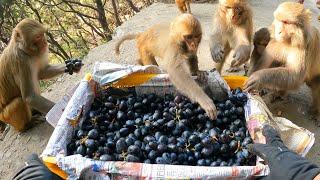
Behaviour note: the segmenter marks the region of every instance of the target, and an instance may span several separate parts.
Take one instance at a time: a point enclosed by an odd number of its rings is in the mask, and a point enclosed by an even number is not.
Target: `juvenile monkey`
[[[190,6],[191,0],[175,0],[175,2],[178,8],[181,13],[187,13],[185,12],[191,13],[191,10]]]
[[[206,112],[211,119],[215,119],[216,113],[216,108],[213,102],[206,94],[196,82],[192,79],[191,75],[197,74],[199,71],[198,69],[197,52],[202,36],[202,31],[200,22],[191,14],[181,14],[174,19],[170,24],[166,23],[156,25],[144,32],[136,35],[127,35],[120,39],[115,48],[117,54],[119,54],[119,47],[122,42],[128,39],[136,39],[140,57],[139,62],[142,65],[158,65],[154,58],[159,56],[159,65],[167,71],[172,82],[179,91],[187,96],[193,101],[198,102],[200,105]]]
[[[33,109],[45,114],[51,109],[54,103],[40,95],[39,79],[44,79],[51,78],[57,75],[64,73],[66,69],[65,65],[57,65],[53,66],[48,64],[48,52],[49,54],[48,44],[45,35],[46,29],[37,21],[30,19],[24,19],[15,26],[9,44],[4,50],[0,58],[0,120],[5,123],[9,124],[14,127],[17,131],[23,131],[29,128],[32,124],[31,116],[32,116],[31,110]]]
[[[274,13],[274,20],[271,26],[271,39],[262,55],[260,59],[261,63],[254,71],[245,84],[244,89],[246,91],[250,91],[253,89],[267,88],[273,90],[278,90],[283,91],[296,89],[304,83],[305,81],[312,91],[313,102],[312,111],[319,114],[320,108],[320,55],[318,52],[320,45],[320,35],[317,29],[310,25],[311,19],[311,14],[310,10],[304,8],[302,4],[291,2],[287,2],[280,4]],[[284,66],[269,68],[274,60],[281,62]]]
[[[216,68],[220,73],[227,57],[232,50],[234,50],[233,59],[231,63],[231,67],[228,71],[234,72],[239,71],[239,66],[249,60],[251,49],[251,43],[253,27],[252,18],[252,13],[251,9],[248,4],[247,0],[219,0],[218,8],[214,17],[213,26],[214,24],[213,33],[210,39],[210,50],[213,61],[216,62]]]
[[[270,40],[270,33],[268,29],[269,28],[260,28],[254,35],[253,42],[254,48],[251,55],[250,59],[250,63],[249,68],[248,75],[250,75],[259,67],[261,63],[260,58],[265,49],[268,44]]]
[[[270,42],[271,38],[270,30],[267,28],[262,28],[256,32],[254,36],[253,42],[254,46],[250,59],[250,65],[248,74],[249,76],[254,72],[261,66],[262,62],[260,59],[265,49],[269,42]],[[284,65],[283,62],[281,62],[276,59],[275,58],[269,67],[279,67]]]

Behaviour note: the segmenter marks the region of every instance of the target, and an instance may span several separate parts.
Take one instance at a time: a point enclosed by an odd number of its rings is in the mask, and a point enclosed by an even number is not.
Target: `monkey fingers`
[[[233,61],[231,63],[231,67],[234,67],[239,66],[244,63],[249,59],[250,53],[250,47],[246,46],[240,46],[235,52],[233,56]]]
[[[204,109],[207,114],[209,118],[213,120],[216,119],[217,112],[216,107],[213,102],[209,97],[206,98],[199,101],[200,106]]]
[[[199,71],[201,70],[197,71],[197,80],[198,80],[203,83],[207,82],[208,80],[208,76],[207,71]]]
[[[250,92],[254,89],[258,88],[259,82],[259,78],[253,74],[252,74],[245,83],[243,89],[245,92]]]

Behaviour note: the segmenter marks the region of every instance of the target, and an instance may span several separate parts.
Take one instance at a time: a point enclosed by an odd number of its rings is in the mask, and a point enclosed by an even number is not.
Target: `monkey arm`
[[[31,64],[24,64],[24,66],[20,66],[18,75],[16,75],[15,80],[20,86],[21,95],[23,100],[28,103],[31,107],[44,114],[48,113],[50,109],[54,106],[54,103],[38,94],[36,90],[36,86],[38,86],[38,80],[36,75],[32,75],[33,72],[31,68]]]
[[[263,88],[263,87],[271,89],[282,90],[287,90],[294,89],[298,88],[300,84],[304,82],[306,71],[306,66],[304,53],[300,51],[300,52],[296,53],[292,53],[288,55],[285,67],[280,67],[264,69],[258,71],[252,74],[246,83],[245,88],[249,90],[255,86],[259,88]]]
[[[226,39],[224,37],[224,32],[227,28],[226,29],[224,22],[223,24],[220,18],[222,17],[216,17],[214,20],[213,24],[215,25],[213,31],[212,36],[211,34],[209,42],[210,48],[214,48],[215,45],[219,45],[223,47],[226,43]],[[217,14],[216,16],[218,16]]]
[[[233,56],[233,60],[231,63],[231,67],[237,67],[246,62],[249,60],[251,51],[251,44],[250,46],[251,41],[250,36],[250,32],[247,31],[249,31],[247,25],[243,27],[239,27],[235,28],[234,35],[236,44],[235,45],[235,50]]]
[[[244,46],[242,45],[248,46],[252,45],[250,44],[251,42],[250,38],[251,38],[248,32],[250,30],[246,29],[250,27],[241,27],[243,26],[236,28],[235,29],[234,35],[236,39],[236,43],[237,43],[235,48],[237,49],[238,46]]]
[[[260,84],[265,87],[271,89],[281,90],[285,90],[296,89],[304,80],[304,73],[302,72],[296,72],[286,67],[280,67],[276,68],[274,68],[264,69],[256,72],[262,75],[261,76],[259,84]]]
[[[62,65],[48,65],[43,69],[39,72],[39,78],[40,80],[45,79],[49,79],[54,77],[65,72],[65,68],[66,68],[64,64],[60,64]]]
[[[269,68],[274,60],[276,59],[280,59],[283,55],[281,51],[281,48],[279,48],[279,44],[278,43],[274,41],[270,41],[270,42],[262,53],[263,54],[259,54],[259,53],[255,46],[255,48],[252,53],[251,60],[250,64],[251,63],[250,67],[249,74],[250,75],[255,72],[262,69]]]
[[[185,95],[193,101],[199,103],[200,105],[206,112],[211,119],[215,119],[216,115],[216,108],[213,102],[202,89],[195,81],[196,80],[192,79],[191,75],[187,73],[187,64],[185,59],[179,55],[173,52],[175,51],[173,50],[169,50],[164,57],[164,62],[166,62],[165,68],[169,75],[170,80],[177,89],[181,93]]]

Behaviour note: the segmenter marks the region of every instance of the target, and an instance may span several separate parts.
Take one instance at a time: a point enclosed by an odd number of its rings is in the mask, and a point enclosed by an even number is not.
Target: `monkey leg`
[[[177,4],[177,6],[179,10],[181,13],[185,13],[186,12],[186,8],[184,3],[182,4]]]
[[[216,70],[221,74],[222,69],[226,59],[228,56],[231,50],[231,49],[228,43],[227,44],[226,46],[225,44],[224,51],[224,56],[221,62],[220,63],[216,63],[215,66]]]
[[[317,121],[317,125],[320,126],[320,75],[314,77],[312,81],[308,81],[306,82],[309,87],[311,88],[312,94],[312,98],[313,102],[311,108],[311,112],[314,116],[315,115]]]
[[[186,6],[187,12],[191,14],[190,2],[188,1],[186,1]]]
[[[287,91],[283,90],[279,91],[275,91],[270,95],[272,96],[271,99],[271,103],[274,103],[275,102],[284,100],[287,95]]]
[[[18,131],[20,132],[25,130],[29,128],[28,125],[30,125],[31,121],[31,111],[28,105],[23,101],[21,97],[20,97],[12,100],[8,105],[4,107],[0,113],[0,120],[4,121],[3,122],[8,124],[12,126]]]
[[[319,113],[320,111],[319,102],[320,104],[320,84],[319,84],[320,82],[316,83],[313,81],[311,82],[307,82],[307,84],[311,89],[312,93],[312,97],[313,103],[312,102],[311,112],[315,114]]]
[[[155,65],[159,66],[158,65],[156,61],[154,56],[147,51],[143,49],[139,51],[140,57],[140,61],[141,65]]]

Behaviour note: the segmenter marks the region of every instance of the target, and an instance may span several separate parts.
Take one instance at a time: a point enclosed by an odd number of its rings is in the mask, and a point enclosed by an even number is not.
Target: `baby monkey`
[[[166,70],[173,85],[183,94],[189,97],[193,101],[198,102],[200,105],[206,112],[211,119],[215,119],[216,115],[216,108],[213,102],[202,89],[194,80],[190,75],[197,75],[202,76],[203,72],[199,71],[198,67],[197,52],[202,36],[202,30],[200,22],[191,14],[181,14],[174,19],[170,24],[166,23],[158,24],[153,26],[144,32],[134,35],[135,34],[127,35],[120,39],[115,48],[116,54],[119,55],[119,48],[122,42],[129,39],[136,39],[138,49],[140,57],[138,61],[140,65],[158,65],[154,57],[159,57],[159,65]]]

